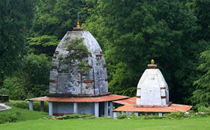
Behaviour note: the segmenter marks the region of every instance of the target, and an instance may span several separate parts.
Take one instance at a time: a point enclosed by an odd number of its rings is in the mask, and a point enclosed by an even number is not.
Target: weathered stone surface
[[[106,64],[105,61],[101,48],[96,40],[89,32],[85,31],[68,31],[59,44],[56,49],[52,59],[52,65],[50,75],[50,80],[54,80],[57,82],[55,83],[50,82],[50,94],[63,94],[84,95],[102,95],[108,93],[108,81],[106,81],[107,77],[107,72],[106,67],[103,66]],[[83,58],[82,61],[86,63],[86,64],[89,69],[84,72],[80,72],[81,70],[77,67],[78,61],[75,61],[75,63],[71,65],[70,65],[64,61],[67,56],[69,52],[67,50],[67,46],[74,38],[82,38],[83,40],[83,44],[87,47],[88,51],[87,53],[87,57]]]

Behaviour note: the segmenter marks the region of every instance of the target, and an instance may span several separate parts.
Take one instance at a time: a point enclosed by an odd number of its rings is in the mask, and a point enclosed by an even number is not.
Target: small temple
[[[79,24],[79,17],[77,21],[77,26],[73,28],[73,31],[68,31],[58,45],[52,58],[52,62],[50,74],[49,92],[48,96],[29,99],[29,109],[33,111],[33,101],[40,101],[41,107],[41,111],[44,111],[44,102],[49,102],[49,115],[60,115],[77,113],[90,114],[94,114],[96,118],[103,115],[106,116],[117,117],[119,113],[124,113],[131,114],[133,111],[137,116],[142,113],[158,113],[159,117],[164,113],[176,112],[178,111],[185,112],[191,109],[192,106],[169,103],[169,91],[168,86],[161,72],[157,67],[153,60],[148,65],[149,69],[146,69],[141,77],[137,86],[137,92],[136,97],[129,98],[128,96],[114,95],[108,92],[108,82],[106,64],[101,47],[89,31],[83,31],[83,28]],[[113,105],[117,105],[119,104],[124,105],[114,109]]]
[[[115,103],[121,104],[124,106],[115,109],[113,110],[114,114],[115,115],[112,116],[117,117],[119,112],[123,113],[127,113],[128,115],[134,112],[136,116],[137,116],[142,113],[157,113],[160,117],[165,113],[176,112],[180,111],[181,112],[185,112],[191,109],[193,107],[192,106],[177,104],[172,104],[172,102],[169,102],[169,91],[168,86],[160,70],[158,69],[156,64],[154,64],[154,60],[151,60],[151,64],[148,64],[149,69],[146,69],[141,77],[137,86],[137,92],[136,97],[134,97],[122,100],[116,101],[112,101]]]

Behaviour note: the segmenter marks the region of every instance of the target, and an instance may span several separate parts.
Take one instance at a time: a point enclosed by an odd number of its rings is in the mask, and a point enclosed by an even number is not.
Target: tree
[[[43,53],[49,55],[47,56],[52,56],[55,49],[59,42],[59,41],[64,35],[67,31],[72,31],[74,26],[76,26],[77,18],[77,14],[81,15],[80,16],[80,23],[84,23],[84,22],[90,15],[92,11],[93,6],[93,2],[92,1],[80,0],[39,0],[39,2],[36,7],[36,16],[35,18],[33,30],[28,41],[28,45],[32,53],[39,54]]]
[[[0,21],[0,70],[0,74],[1,80],[3,79],[4,75],[8,75],[17,68],[20,62],[20,60],[24,52],[25,46],[25,41],[28,33],[31,27],[32,27],[34,15],[34,9],[36,1],[37,0],[1,0],[0,5],[1,10],[0,13],[1,18]]]
[[[210,11],[209,7],[210,5],[210,1],[208,0],[195,0],[193,4],[193,9],[197,18],[197,30],[195,36],[195,40],[199,41],[202,40],[210,41],[210,28],[209,30],[210,26]],[[207,47],[206,49],[208,49]]]
[[[193,102],[198,104],[207,107],[210,105],[210,49],[207,50],[201,53],[200,58],[202,59],[202,63],[199,65],[197,69],[201,71],[202,73],[198,80],[195,81],[194,84],[197,88],[193,93]]]
[[[54,52],[54,51],[57,46],[59,42],[58,38],[55,36],[43,35],[41,36],[33,37],[29,37],[27,40],[28,53],[33,53],[38,55],[41,54],[46,54],[48,56],[52,56]]]
[[[59,57],[60,60],[63,60],[63,62],[69,64],[70,67],[76,69],[80,70],[78,71],[80,75],[80,83],[81,87],[79,88],[81,88],[80,92],[82,95],[82,90],[83,76],[84,76],[86,72],[89,68],[84,60],[86,58],[88,58],[88,54],[87,56],[88,51],[87,47],[82,42],[83,39],[76,38],[72,40],[67,46],[68,55],[67,56],[65,59],[63,59],[61,54],[61,58]]]
[[[38,96],[43,96],[47,94],[48,94],[49,84],[49,78],[50,66],[51,62],[49,62],[49,58],[45,55],[43,54],[39,55],[29,54],[30,55],[25,55],[23,59],[22,58],[21,69],[15,71],[13,75],[8,77],[4,80],[4,85],[0,90],[0,91],[10,95],[10,99],[21,100],[19,99],[24,100],[24,99]]]
[[[60,39],[62,38],[64,34],[68,31],[72,31],[74,26],[76,26],[77,18],[77,14],[81,15],[80,18],[80,23],[83,23],[87,17],[89,17],[91,10],[91,8],[93,5],[91,1],[79,0],[40,0],[40,2],[38,6],[37,7],[37,13],[35,21],[34,30],[35,33],[39,35],[50,35],[57,36],[59,40]]]
[[[192,8],[197,18],[196,25],[196,31],[194,35],[193,40],[199,45],[203,44],[204,46],[205,44],[205,49],[200,55],[200,60],[199,64],[197,68],[198,72],[196,74],[197,77],[195,79],[194,85],[196,88],[192,95],[192,100],[197,106],[201,105],[206,107],[209,106],[210,101],[209,90],[209,69],[210,63],[209,65],[210,59],[209,51],[210,41],[210,29],[209,31],[210,25],[210,15],[209,11],[210,11],[208,7],[210,6],[210,1],[206,0],[194,0],[192,3]]]

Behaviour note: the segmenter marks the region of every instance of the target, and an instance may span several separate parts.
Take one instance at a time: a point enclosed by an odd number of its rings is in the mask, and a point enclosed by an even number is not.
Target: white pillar
[[[40,111],[44,112],[44,101],[41,101],[40,104],[40,108],[41,106]]]
[[[162,113],[158,113],[158,116],[161,117],[164,115]]]
[[[33,111],[33,101],[29,101],[29,110]]]
[[[108,102],[104,102],[104,116],[108,116]]]
[[[73,111],[74,113],[78,113],[78,104],[79,103],[75,102],[73,104]]]
[[[110,102],[110,117],[113,117],[113,111],[112,113],[113,107],[113,102]]]
[[[117,118],[118,116],[118,112],[113,112],[113,118]]]
[[[49,102],[49,115],[52,116],[53,116],[53,102]]]
[[[95,117],[99,117],[99,102],[95,102],[94,104],[95,106]]]
[[[138,116],[138,112],[135,112],[135,116]]]

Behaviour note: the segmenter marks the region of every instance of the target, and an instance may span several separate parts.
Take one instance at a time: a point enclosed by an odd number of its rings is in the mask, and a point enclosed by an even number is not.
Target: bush
[[[197,112],[205,112],[209,113],[210,112],[210,108],[208,107],[203,106],[199,106],[197,110],[199,111]]]
[[[128,115],[126,114],[122,114],[120,113],[117,118],[119,119],[123,119],[128,118]]]
[[[170,113],[166,116],[169,118],[180,118],[185,116],[185,113],[183,112],[174,112]]]
[[[17,112],[15,113],[10,113],[4,114],[0,114],[0,120],[1,118],[0,123],[1,124],[8,122],[16,122],[18,118],[18,114],[19,115],[21,114]]]
[[[96,117],[92,114],[81,114],[75,113],[73,114],[67,115],[67,118],[65,119],[75,119],[76,118],[77,119],[79,118],[92,119]]]
[[[165,117],[159,117],[157,113],[153,114],[145,114],[144,117],[146,119],[161,119]]]
[[[131,115],[123,114],[120,113],[117,118],[120,119],[161,119],[166,117],[159,117],[157,113],[142,113],[138,116],[137,117],[133,111]]]
[[[51,117],[51,119],[58,120],[71,119],[93,119],[96,117],[92,114],[81,114],[76,113],[72,114],[69,114],[61,116],[55,116]]]

